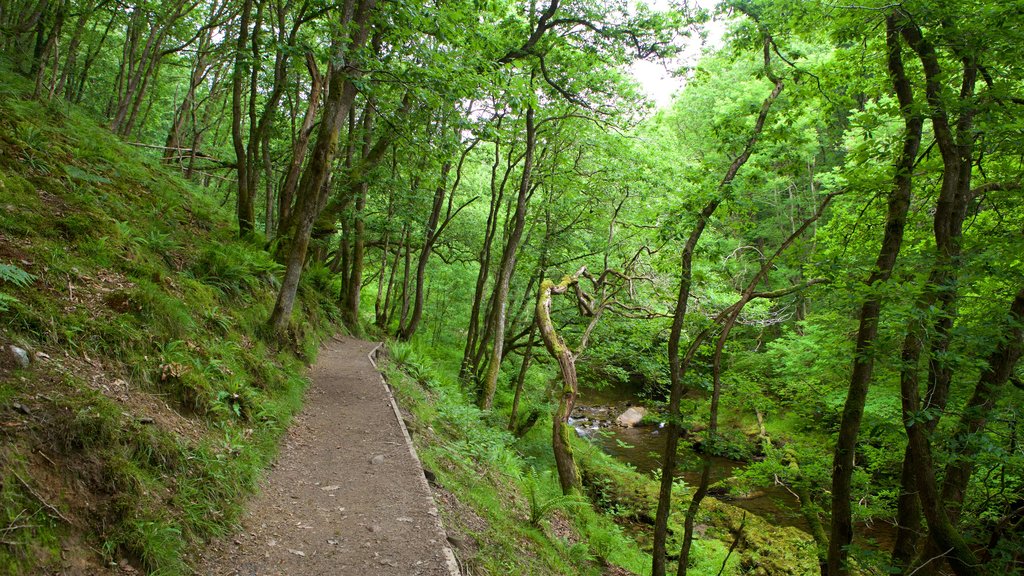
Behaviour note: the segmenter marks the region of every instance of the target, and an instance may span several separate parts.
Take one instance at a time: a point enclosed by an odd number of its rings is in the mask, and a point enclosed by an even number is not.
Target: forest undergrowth
[[[286,346],[261,335],[274,300],[280,268],[257,239],[240,241],[221,200],[163,168],[155,157],[117,140],[107,129],[72,106],[31,100],[31,86],[18,76],[0,70],[0,356],[0,573],[34,574],[57,570],[94,574],[131,568],[151,574],[188,574],[192,549],[205,540],[229,531],[299,406],[306,383],[303,373],[323,338],[335,330],[336,309],[316,271],[305,275]]]
[[[617,460],[582,438],[574,438],[573,451],[582,474],[584,493],[579,495],[562,495],[551,449],[551,418],[555,405],[552,390],[534,390],[529,411],[540,412],[537,419],[520,438],[506,429],[508,398],[499,398],[493,411],[481,411],[457,379],[457,358],[444,358],[444,349],[416,341],[390,343],[386,376],[405,411],[414,442],[440,493],[446,528],[457,535],[458,553],[471,574],[519,573],[560,575],[645,574],[650,570],[651,535],[658,494],[658,479]],[[813,574],[818,572],[812,538],[795,528],[774,526],[727,503],[710,498],[698,518],[703,536],[696,542],[689,573],[712,576],[720,574]],[[670,529],[674,535],[670,548],[678,550],[685,506],[693,490],[680,479]],[[444,498],[445,493],[455,494],[458,499]]]

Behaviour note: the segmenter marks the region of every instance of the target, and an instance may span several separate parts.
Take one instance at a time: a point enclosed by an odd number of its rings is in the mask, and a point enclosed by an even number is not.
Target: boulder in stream
[[[617,417],[615,421],[617,425],[624,427],[631,428],[639,424],[646,414],[646,408],[642,407],[632,406]]]

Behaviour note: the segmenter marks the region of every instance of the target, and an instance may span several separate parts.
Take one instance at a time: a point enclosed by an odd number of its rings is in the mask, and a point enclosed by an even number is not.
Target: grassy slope
[[[650,570],[651,527],[657,504],[658,482],[607,456],[584,440],[574,447],[586,491],[585,499],[562,499],[551,453],[551,417],[543,419],[519,440],[504,431],[499,413],[481,413],[461,390],[454,372],[444,367],[450,363],[431,355],[442,351],[394,343],[389,348],[391,359],[387,375],[401,404],[409,410],[409,424],[424,464],[436,474],[448,531],[463,535],[460,556],[471,574],[594,575],[648,574]],[[757,516],[745,515],[738,508],[707,497],[698,516],[698,529],[703,536],[695,542],[690,574],[714,576],[720,574],[807,575],[818,573],[813,544],[807,535],[795,529],[771,526]],[[670,550],[678,550],[689,489],[679,485],[670,528],[673,532]],[[742,539],[732,555],[727,552],[742,528]]]
[[[299,408],[305,383],[300,373],[329,327],[334,308],[321,295],[325,274],[307,274],[293,325],[293,350],[276,351],[257,335],[273,304],[279,266],[259,247],[236,240],[227,210],[145,154],[119,142],[94,120],[61,103],[43,104],[27,99],[24,81],[0,70],[0,349],[14,343],[34,356],[31,367],[20,370],[6,352],[0,358],[0,574],[40,573],[64,567],[71,573],[98,573],[112,562],[126,562],[154,574],[188,574],[188,552],[202,540],[224,532],[238,514],[241,499],[252,490],[291,415]]]

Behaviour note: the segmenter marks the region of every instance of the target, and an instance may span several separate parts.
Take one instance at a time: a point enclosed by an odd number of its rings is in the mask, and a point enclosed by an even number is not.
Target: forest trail
[[[278,457],[241,520],[241,531],[211,544],[198,563],[197,573],[206,576],[291,576],[348,575],[457,576],[458,572],[420,465],[387,388],[370,358],[378,344],[337,336],[326,343],[309,375],[311,380],[304,407],[283,440]]]

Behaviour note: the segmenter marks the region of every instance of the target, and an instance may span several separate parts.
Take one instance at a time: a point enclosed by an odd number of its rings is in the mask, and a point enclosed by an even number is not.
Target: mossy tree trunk
[[[562,389],[559,395],[559,402],[553,416],[552,446],[561,488],[564,494],[570,494],[581,489],[581,481],[574,459],[570,441],[572,432],[568,420],[574,405],[578,391],[578,383],[575,362],[576,357],[555,329],[550,316],[552,295],[566,293],[569,288],[577,283],[581,271],[576,274],[564,277],[560,283],[556,284],[546,279],[541,282],[536,309],[536,323],[546,348],[553,358],[557,361],[562,381]]]
[[[283,336],[287,331],[313,226],[326,202],[328,189],[325,185],[329,170],[336,153],[342,125],[358,93],[353,80],[359,69],[347,65],[349,58],[366,44],[370,26],[369,21],[377,0],[347,0],[342,8],[341,29],[350,31],[351,37],[336,39],[333,44],[328,96],[326,100],[317,139],[308,165],[302,176],[296,194],[297,199],[295,209],[298,225],[288,253],[285,275],[269,324],[272,332],[279,337]]]

